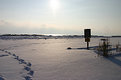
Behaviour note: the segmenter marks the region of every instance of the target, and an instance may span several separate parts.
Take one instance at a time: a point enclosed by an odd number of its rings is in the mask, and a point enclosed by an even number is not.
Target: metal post
[[[87,42],[87,48],[89,51],[89,42]]]

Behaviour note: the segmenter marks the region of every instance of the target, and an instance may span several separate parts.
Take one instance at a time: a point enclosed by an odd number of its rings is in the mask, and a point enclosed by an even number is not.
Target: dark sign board
[[[90,42],[90,38],[85,38],[85,42]]]
[[[84,29],[84,37],[87,38],[91,38],[91,29]]]

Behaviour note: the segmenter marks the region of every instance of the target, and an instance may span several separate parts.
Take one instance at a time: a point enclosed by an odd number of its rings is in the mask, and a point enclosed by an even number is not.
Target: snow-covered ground
[[[108,58],[107,58],[100,56],[100,57],[96,54],[94,50],[78,49],[79,48],[84,48],[86,47],[86,43],[85,43],[83,38],[74,38],[72,39],[37,39],[9,40],[0,40],[0,80],[121,80],[121,55],[115,55]],[[99,42],[100,38],[92,38],[90,44],[90,46],[97,46]],[[121,43],[121,38],[111,38],[110,40],[111,44],[115,47],[115,44],[119,43],[117,42]],[[74,49],[68,50],[67,50],[68,47],[72,47]]]

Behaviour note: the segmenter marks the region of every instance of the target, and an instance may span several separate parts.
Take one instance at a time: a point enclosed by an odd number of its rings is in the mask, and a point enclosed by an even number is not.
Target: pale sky
[[[92,29],[92,34],[95,35],[121,35],[121,0],[0,0],[0,34],[5,34],[10,33],[14,34],[15,33],[27,33],[34,34],[32,33],[45,34],[78,34],[82,35],[84,30],[84,29],[88,28]]]

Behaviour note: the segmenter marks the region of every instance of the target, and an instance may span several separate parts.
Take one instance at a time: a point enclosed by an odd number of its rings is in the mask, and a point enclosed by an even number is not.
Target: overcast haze
[[[83,34],[83,29],[87,28],[91,28],[92,30],[92,34],[95,35],[120,35],[121,33],[121,0],[0,0],[0,32],[1,34],[12,33],[27,33],[34,34],[32,33],[45,34]]]

